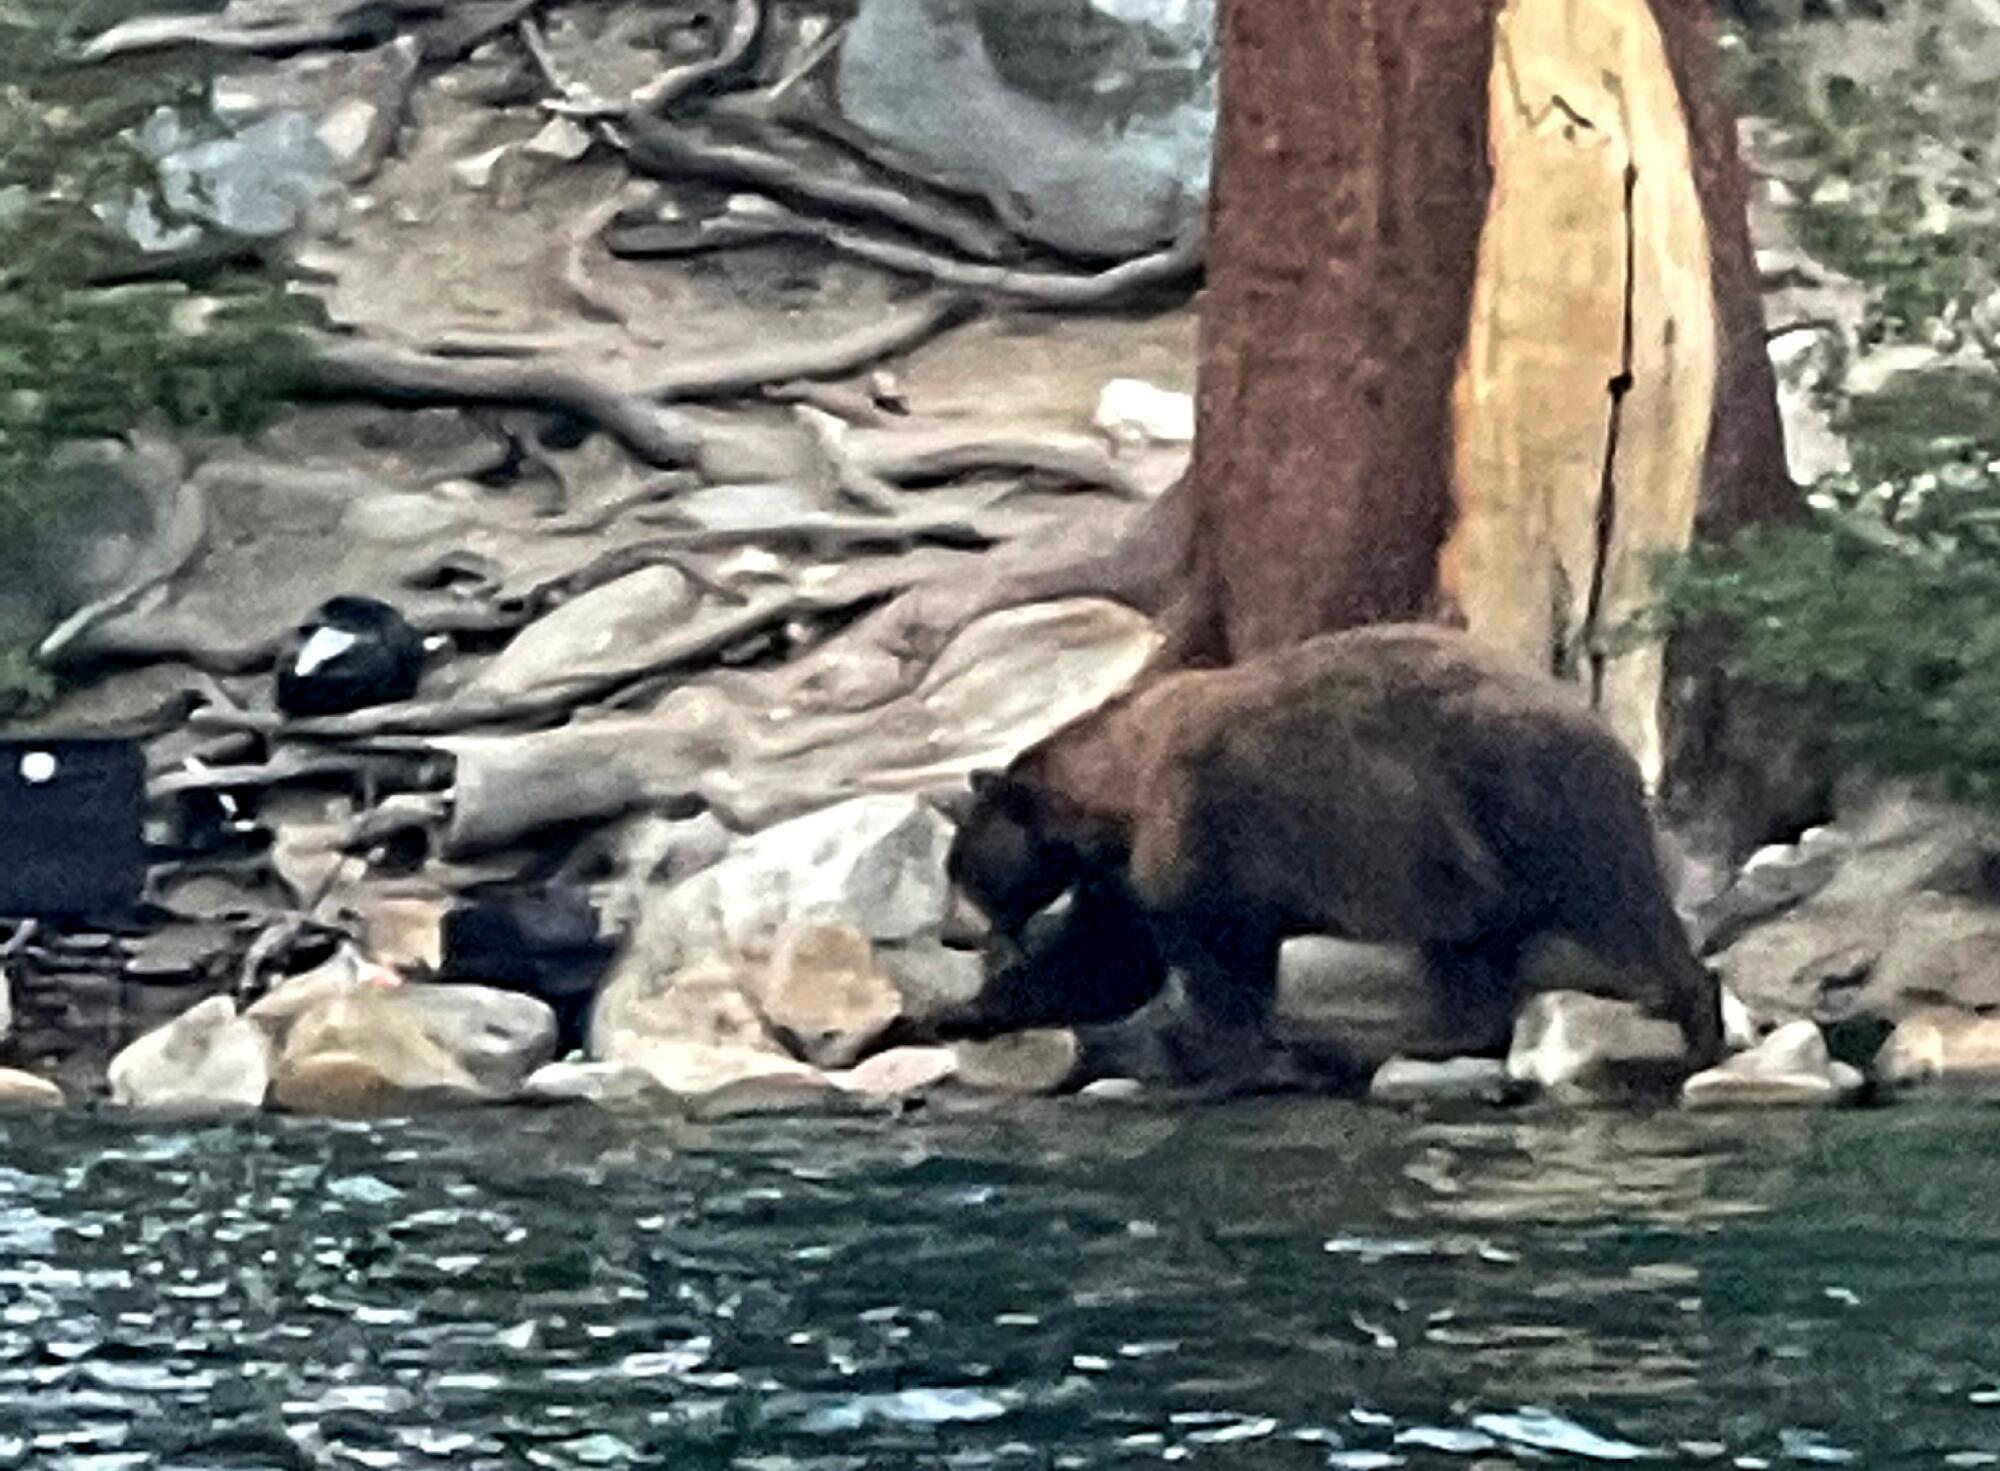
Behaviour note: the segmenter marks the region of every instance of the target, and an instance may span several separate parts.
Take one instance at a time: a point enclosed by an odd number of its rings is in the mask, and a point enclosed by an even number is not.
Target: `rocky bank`
[[[115,932],[14,924],[0,950],[1,1103],[99,1097],[138,1111],[373,1112],[518,1100],[710,1111],[899,1106],[934,1091],[1126,1093],[1162,1084],[1150,1011],[1123,1025],[837,1064],[846,1041],[976,986],[976,961],[952,945],[942,862],[950,820],[931,800],[1117,690],[1155,647],[1155,629],[1120,603],[1076,597],[981,613],[980,590],[1111,541],[1182,468],[1192,427],[1194,241],[1213,105],[1208,7],[1165,0],[696,5],[664,17],[637,3],[356,7],[333,0],[269,0],[126,23],[90,44],[96,57],[198,57],[211,74],[201,107],[158,116],[135,142],[159,176],[120,205],[134,244],[163,261],[219,235],[278,253],[345,335],[319,396],[250,442],[134,437],[79,453],[75,472],[120,490],[61,569],[74,613],[43,651],[69,678],[60,702],[14,732],[116,731],[145,741],[155,863],[143,922]],[[1689,1104],[1818,1103],[2000,1078],[2000,836],[1977,815],[1879,788],[1733,875],[1687,874],[1686,916],[1731,990],[1738,1056],[1687,1086]],[[1287,946],[1279,1007],[1292,1082],[1315,1037],[1360,1044],[1387,1102],[1594,1096],[1642,1090],[1662,1044],[1645,1022],[1587,997],[1542,996],[1518,1023],[1433,1014],[1407,955],[1310,939]],[[1763,173],[1755,206],[1795,471],[1803,481],[1847,464],[1848,403],[1919,372],[1983,373],[1948,344],[1883,346],[1862,329],[1868,289],[1804,253],[1791,226],[1797,175],[1773,127],[1745,128]],[[325,597],[356,592],[395,602],[429,641],[417,699],[330,720],[278,718],[268,668],[285,635]],[[455,964],[449,917],[471,905],[529,906],[513,976]],[[584,1037],[530,991],[558,972],[595,999]],[[1887,45],[1872,21],[1841,21],[1814,44]]]

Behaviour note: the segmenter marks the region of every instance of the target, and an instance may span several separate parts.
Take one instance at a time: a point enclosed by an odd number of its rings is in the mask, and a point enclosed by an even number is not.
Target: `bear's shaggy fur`
[[[1219,1037],[1268,1017],[1281,940],[1305,932],[1422,946],[1438,984],[1467,1002],[1516,985],[1522,950],[1541,938],[1565,938],[1589,956],[1589,986],[1678,1021],[1697,1066],[1717,1058],[1722,1043],[1718,985],[1693,954],[1667,894],[1638,766],[1613,733],[1566,687],[1447,628],[1390,624],[1330,635],[1227,669],[1170,674],[1106,705],[1027,750],[1002,774],[975,779],[973,805],[949,855],[951,878],[994,925],[987,992],[962,1021],[973,1031],[1059,1020],[1067,987],[1070,1021],[1095,1020],[1143,1001],[1173,967],[1195,1012]],[[1076,995],[1104,973],[1115,996]]]

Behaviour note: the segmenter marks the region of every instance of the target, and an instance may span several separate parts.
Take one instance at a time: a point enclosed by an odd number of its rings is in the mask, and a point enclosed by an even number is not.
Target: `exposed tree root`
[[[660,406],[577,372],[536,360],[481,360],[438,357],[355,340],[318,339],[306,369],[305,388],[310,393],[411,405],[502,405],[546,408],[570,416],[611,435],[644,462],[663,467],[678,467],[698,459],[701,441],[694,428]]]
[[[142,16],[109,28],[84,45],[80,54],[84,61],[102,61],[151,51],[188,47],[279,57],[313,49],[349,48],[385,44],[402,31],[416,31],[430,60],[454,60],[529,12],[539,0],[479,0],[454,6],[438,0],[355,0],[308,19],[273,18],[253,5],[232,4],[215,13]]]
[[[670,256],[760,242],[787,235],[819,241],[841,253],[896,272],[927,278],[945,287],[1003,297],[1028,306],[1076,310],[1116,306],[1143,292],[1189,281],[1201,267],[1202,247],[1198,236],[1095,273],[1085,274],[958,260],[923,249],[876,237],[829,220],[775,211],[736,216],[725,215],[694,225],[634,226],[619,230],[610,245],[615,254],[631,257]]]
[[[393,735],[445,735],[482,727],[548,724],[639,679],[719,658],[751,637],[794,621],[850,612],[905,590],[912,575],[891,567],[858,569],[817,588],[774,593],[691,620],[671,644],[633,667],[502,698],[467,696],[378,707],[348,715],[295,721],[275,725],[276,736],[321,743]],[[198,712],[193,722],[220,728],[241,728],[248,722],[222,712]],[[273,729],[270,723],[252,718],[252,728]]]
[[[123,587],[78,609],[47,635],[35,649],[36,661],[48,668],[58,664],[100,626],[131,609],[175,577],[202,553],[208,538],[207,498],[198,478],[184,475],[185,464],[177,449],[148,443],[134,459],[132,470],[146,482],[143,489],[157,517],[155,541],[143,553],[133,577]]]
[[[669,178],[700,178],[763,192],[847,216],[886,224],[920,237],[938,241],[975,260],[1000,260],[1015,248],[1011,236],[953,207],[916,198],[903,189],[867,180],[845,178],[806,167],[764,149],[698,137],[686,129],[645,117],[630,121],[625,153],[639,173]]]
[[[646,389],[647,397],[663,401],[726,398],[759,391],[771,384],[846,376],[890,356],[909,351],[968,318],[977,308],[969,297],[955,293],[928,297],[908,308],[888,313],[871,325],[820,343],[781,343],[705,362],[692,362],[667,371]]]

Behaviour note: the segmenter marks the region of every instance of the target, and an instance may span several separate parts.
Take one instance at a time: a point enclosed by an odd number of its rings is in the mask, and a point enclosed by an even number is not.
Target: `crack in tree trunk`
[[[1634,387],[1634,355],[1637,235],[1634,207],[1638,170],[1635,162],[1628,161],[1623,176],[1622,214],[1624,233],[1623,278],[1621,296],[1620,367],[1607,384],[1609,399],[1604,456],[1596,513],[1593,558],[1582,632],[1590,673],[1590,698],[1593,709],[1602,705],[1605,673],[1609,657],[1600,623],[1613,541],[1617,527],[1617,460],[1625,399]]]

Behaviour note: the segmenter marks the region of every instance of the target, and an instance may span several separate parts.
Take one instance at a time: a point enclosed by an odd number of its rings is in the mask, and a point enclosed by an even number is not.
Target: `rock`
[[[1782,1025],[1755,1047],[1685,1081],[1682,1096],[1691,1107],[1713,1107],[1835,1103],[1858,1093],[1864,1081],[1858,1070],[1831,1057],[1820,1029],[1812,1021],[1800,1020]]]
[[[1105,258],[1159,245],[1197,217],[1207,185],[1214,108],[1212,4],[1146,4],[1139,20],[1135,0],[1110,5],[1079,0],[1034,7],[1031,18],[1009,0],[864,0],[841,49],[836,85],[841,107],[853,122],[939,179],[983,194],[1009,226],[1062,251]]]
[[[1463,1102],[1502,1103],[1518,1095],[1521,1089],[1509,1076],[1506,1062],[1492,1058],[1464,1057],[1435,1061],[1394,1057],[1377,1070],[1370,1084],[1369,1099],[1374,1102],[1396,1105]]]
[[[1920,1009],[1939,1006],[1972,1013],[2000,1009],[2000,907],[1926,892],[1885,901],[1832,904],[1822,897],[1769,924],[1751,930],[1714,960],[1726,986],[1740,997],[1754,1015],[1766,1018],[1808,1017],[1830,1030],[1881,1031]],[[1836,1041],[1836,1054],[1865,1061]]]
[[[803,1080],[831,1089],[832,1085],[816,1069],[768,1048],[736,1044],[692,1041],[658,1040],[620,1060],[647,1071],[661,1087],[682,1098],[698,1097],[738,1081],[773,1078]]]
[[[823,1061],[854,1039],[877,1032],[903,1009],[898,987],[879,962],[868,939],[852,927],[836,925],[793,926],[782,933],[766,965],[745,970],[748,993],[765,1026],[794,1054]]]
[[[649,1071],[626,1063],[558,1061],[546,1064],[530,1075],[521,1088],[522,1101],[541,1103],[587,1103],[606,1108],[635,1108],[668,1102],[669,1097]]]
[[[1720,989],[1720,1005],[1722,1016],[1725,1048],[1731,1052],[1740,1052],[1756,1046],[1764,1034],[1748,1006],[1732,991],[1725,986]]]
[[[1975,1015],[1947,1010],[1922,1010],[1907,1017],[1898,1024],[1875,1061],[1875,1074],[1884,1084],[1897,1089],[1931,1084],[1986,1093],[2000,1090],[2000,1017]]]
[[[663,565],[641,569],[591,590],[528,625],[471,681],[471,689],[500,699],[647,665],[657,648],[680,637],[683,619],[696,600],[695,590],[683,573]]]
[[[345,992],[379,973],[352,948],[343,945],[333,957],[311,970],[279,981],[262,997],[245,1010],[244,1017],[261,1030],[275,1055],[282,1053],[292,1026],[299,1018],[328,999]]]
[[[1788,910],[1824,889],[1835,876],[1850,849],[1850,839],[1831,828],[1816,828],[1801,837],[1799,843],[1766,847],[1754,853],[1723,892],[1697,910],[1693,926],[1699,944],[1703,949],[1728,944],[1753,924]]]
[[[311,116],[291,109],[270,114],[219,138],[197,138],[173,109],[160,106],[139,129],[133,141],[155,163],[160,197],[172,218],[204,221],[236,235],[272,238],[291,230],[329,189],[339,171]],[[121,222],[142,247],[174,239],[161,236],[149,199],[138,195]]]
[[[511,1095],[554,1052],[554,1014],[532,998],[476,986],[424,985],[384,988],[322,984],[316,1000],[302,1004],[286,1032],[273,1083],[273,1100],[293,1112],[367,1114],[417,1107],[473,1103]]]
[[[1505,1004],[1482,1008],[1448,1004],[1415,949],[1308,936],[1287,940],[1281,950],[1273,1027],[1282,1042],[1308,1051],[1319,1044],[1333,1044],[1372,1071],[1393,1057],[1445,1058],[1496,1051],[1507,1042],[1514,1017]]]
[[[4,1044],[12,1034],[14,1018],[11,981],[5,969],[0,967],[0,1044]]]
[[[794,1060],[768,1031],[745,989],[745,972],[758,962],[712,956],[649,981],[641,993],[621,998],[609,992],[602,996],[591,1025],[592,1055],[601,1060],[624,1062],[652,1070],[651,1056],[663,1046],[670,1061],[681,1055],[671,1050],[686,1045],[763,1054],[781,1063]],[[663,1084],[676,1092],[690,1091],[677,1085],[675,1076],[656,1074]]]
[[[537,1069],[554,1057],[557,1026],[552,1008],[537,999],[516,992],[471,984],[410,985],[379,993],[387,1003],[407,1016],[408,1022],[456,1058],[483,1088],[500,1095],[512,1094]]]
[[[1138,1079],[1123,1077],[1108,1077],[1094,1080],[1079,1090],[1079,1097],[1105,1102],[1134,1102],[1144,1097],[1146,1091],[1143,1083]]]
[[[1817,896],[1817,902],[1832,906],[1885,903],[1926,892],[1975,899],[2000,897],[1994,878],[2000,867],[2000,823],[1987,813],[1923,798],[1894,787],[1874,791],[1840,814],[1831,836],[1847,841],[1847,851],[1838,873]]]
[[[238,1013],[228,996],[211,996],[165,1026],[144,1035],[120,1052],[110,1064],[108,1078],[112,1102],[120,1106],[152,1113],[179,1115],[225,1114],[260,1109],[273,1079],[269,1049],[262,1030]]]
[[[456,161],[451,166],[451,173],[460,184],[469,189],[483,191],[491,186],[501,162],[513,149],[508,145],[501,145]]]
[[[559,116],[551,119],[535,136],[522,145],[522,151],[529,156],[564,163],[573,163],[584,157],[593,145],[592,134],[573,119]]]
[[[1194,398],[1189,394],[1162,389],[1141,380],[1120,378],[1109,381],[1100,394],[1092,423],[1116,444],[1152,442],[1173,443],[1192,443],[1195,429]]]
[[[953,1050],[947,1047],[902,1047],[890,1049],[867,1059],[852,1069],[828,1074],[828,1078],[838,1087],[847,1091],[881,1099],[907,1098],[924,1093],[958,1073],[959,1061]]]
[[[839,1089],[818,1074],[757,1074],[726,1083],[687,1101],[687,1117],[693,1122],[710,1123],[750,1117],[766,1117],[808,1114],[873,1112],[880,1102],[861,1093]]]
[[[60,1109],[68,1102],[63,1090],[53,1082],[30,1073],[10,1068],[0,1068],[0,1110]]]
[[[940,813],[916,797],[884,796],[855,799],[758,833],[717,863],[661,894],[649,895],[631,943],[613,967],[591,1021],[591,1051],[595,1056],[638,1061],[619,1038],[685,1038],[672,992],[685,984],[685,968],[704,957],[741,957],[771,945],[786,931],[824,922],[845,925],[870,942],[909,940],[941,925],[948,893],[943,863],[951,829]]]
[[[1635,1081],[1677,1067],[1684,1057],[1684,1040],[1676,1024],[1650,1016],[1631,1004],[1574,991],[1551,991],[1533,996],[1521,1010],[1506,1059],[1507,1077],[1549,1090],[1586,1089]]]
[[[372,959],[396,971],[435,970],[443,963],[443,921],[449,901],[441,896],[386,896],[367,893],[356,906],[360,909],[363,948]]]
[[[1057,1093],[1075,1076],[1082,1050],[1076,1033],[1066,1029],[1040,1029],[1013,1033],[982,1042],[961,1042],[952,1047],[957,1061],[956,1079],[964,1087],[985,1091],[1035,1095]]]

